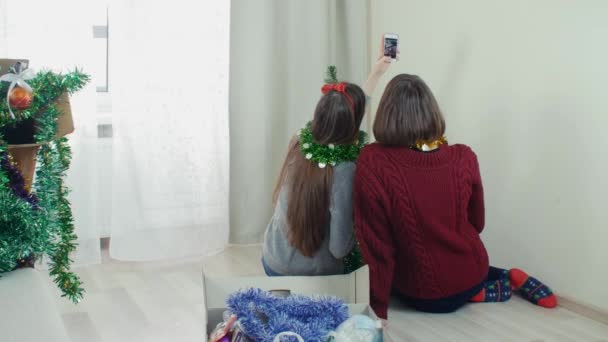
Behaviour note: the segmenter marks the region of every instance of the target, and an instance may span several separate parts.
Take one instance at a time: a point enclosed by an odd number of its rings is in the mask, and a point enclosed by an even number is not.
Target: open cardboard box
[[[214,277],[203,272],[204,302],[206,314],[206,334],[210,333],[222,320],[222,315],[226,308],[226,300],[229,295],[241,289],[253,287],[269,291],[289,291],[294,294],[309,295],[322,295],[335,296],[344,300],[347,304],[351,315],[358,314],[363,314],[377,320],[377,316],[369,305],[369,269],[367,265],[350,274],[342,275],[304,277],[300,276],[268,277],[264,276],[244,277]],[[392,342],[388,335],[384,332],[384,341]]]

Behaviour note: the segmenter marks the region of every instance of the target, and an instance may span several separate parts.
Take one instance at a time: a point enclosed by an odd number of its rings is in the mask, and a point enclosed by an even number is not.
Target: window
[[[110,9],[106,1],[101,0],[91,4],[94,12],[91,23],[92,27],[93,51],[94,57],[89,70],[86,71],[91,75],[97,93],[96,100],[96,106],[99,138],[108,138],[112,137],[112,98],[110,90],[110,57],[109,53],[110,41]]]
[[[95,50],[97,58],[94,72],[95,74],[93,78],[96,83],[96,89],[98,93],[105,93],[109,92],[109,84],[108,80],[109,72],[108,68],[109,64],[108,58],[109,36],[109,26],[108,9],[106,6],[105,11],[105,24],[101,25],[93,25],[93,38],[96,40],[95,45]]]

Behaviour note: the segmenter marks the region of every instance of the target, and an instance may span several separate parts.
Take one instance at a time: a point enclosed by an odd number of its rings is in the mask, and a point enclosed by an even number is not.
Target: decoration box
[[[369,269],[367,265],[351,273],[343,275],[321,276],[293,276],[271,277],[262,276],[246,277],[216,277],[203,273],[204,297],[204,303],[206,314],[206,330],[208,335],[223,319],[223,314],[226,309],[226,301],[230,294],[245,288],[259,288],[263,290],[286,294],[290,293],[311,296],[316,295],[333,296],[343,299],[348,306],[350,315],[362,314],[374,319],[378,319],[373,310],[369,305]],[[392,338],[384,331],[383,342],[393,342]]]

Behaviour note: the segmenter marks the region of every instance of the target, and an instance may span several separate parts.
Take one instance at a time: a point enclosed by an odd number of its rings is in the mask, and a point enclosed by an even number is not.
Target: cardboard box
[[[369,305],[369,270],[367,265],[350,274],[329,276],[293,277],[289,276],[281,277],[268,277],[264,276],[250,277],[214,277],[203,273],[204,303],[206,314],[206,330],[208,335],[222,320],[222,315],[226,308],[226,300],[230,294],[245,288],[260,288],[267,291],[289,291],[295,294],[308,295],[325,295],[338,297],[344,300],[347,304],[351,315],[358,314],[365,314],[377,320],[376,315]],[[384,334],[384,341],[392,342],[387,334]]]

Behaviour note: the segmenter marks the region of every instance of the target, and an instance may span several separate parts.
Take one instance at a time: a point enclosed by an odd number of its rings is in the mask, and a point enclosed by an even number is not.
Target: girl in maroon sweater
[[[484,203],[482,183],[476,154],[466,145],[448,145],[443,137],[445,130],[445,120],[431,91],[420,77],[402,74],[397,76],[388,84],[379,105],[373,129],[377,142],[364,148],[358,159],[354,184],[354,203],[356,234],[364,257],[370,267],[372,307],[380,317],[386,318],[390,294],[395,293],[416,310],[439,313],[452,312],[469,302],[497,302],[509,300],[512,290],[522,294],[525,298],[538,305],[551,308],[558,304],[549,288],[519,269],[505,270],[489,266],[487,252],[479,236],[484,228]]]

